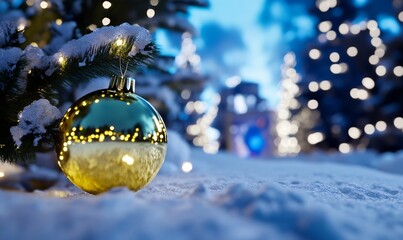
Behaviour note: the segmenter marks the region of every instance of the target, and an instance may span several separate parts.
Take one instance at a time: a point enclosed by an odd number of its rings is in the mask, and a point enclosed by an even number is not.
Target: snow
[[[190,148],[187,142],[183,139],[179,133],[173,130],[169,129],[167,134],[169,139],[167,148],[170,150],[166,154],[165,161],[160,170],[162,174],[176,173],[180,171],[184,163],[191,163],[190,152]]]
[[[83,54],[92,49],[100,48],[100,46],[108,44],[119,39],[126,39],[130,37],[135,36],[135,40],[132,51],[129,54],[129,56],[135,55],[138,51],[142,51],[151,41],[151,36],[149,32],[144,28],[137,25],[130,25],[126,23],[121,24],[121,25],[114,27],[113,26],[100,28],[89,34],[85,35],[78,39],[72,40],[61,47],[60,52],[54,55],[56,61],[61,57],[84,57]]]
[[[363,166],[391,173],[403,175],[403,150],[393,153],[385,152],[387,153],[378,153],[374,151],[366,150],[368,151],[363,151],[346,154],[327,154],[318,152],[313,154],[303,156],[301,155],[295,159],[302,159],[306,161],[315,162],[336,162],[342,164],[356,165]]]
[[[44,69],[48,66],[49,62],[48,58],[45,54],[41,48],[31,45],[29,45],[25,48],[24,52],[24,56],[26,59],[29,65],[27,67],[28,70],[33,69]]]
[[[25,107],[19,116],[19,124],[10,128],[11,133],[14,141],[18,148],[22,145],[21,138],[29,134],[35,134],[34,146],[38,146],[38,141],[42,139],[41,135],[46,133],[46,127],[50,125],[61,118],[61,114],[57,107],[51,105],[47,99],[40,99],[33,102],[29,105]]]
[[[53,53],[57,51],[60,47],[68,41],[72,39],[73,39],[75,31],[77,26],[76,22],[72,21],[68,21],[70,22],[63,22],[63,23],[59,25],[55,23],[51,23],[51,28],[53,36],[51,42],[45,47],[45,51],[47,51],[47,53]]]
[[[14,67],[15,69],[15,65],[20,58],[23,53],[20,48],[13,48],[1,49],[0,47],[0,72],[7,71],[11,71]]]
[[[261,160],[241,159],[225,153],[214,155],[207,155],[193,148],[189,156],[194,170],[187,174],[175,172],[159,174],[150,185],[135,193],[123,188],[114,189],[101,195],[91,196],[71,187],[66,188],[67,182],[62,180],[50,190],[31,193],[13,192],[0,190],[0,239],[403,239],[403,176],[391,174],[360,166],[327,162],[307,161],[302,158],[271,160]],[[312,158],[326,158],[325,154],[318,155]]]

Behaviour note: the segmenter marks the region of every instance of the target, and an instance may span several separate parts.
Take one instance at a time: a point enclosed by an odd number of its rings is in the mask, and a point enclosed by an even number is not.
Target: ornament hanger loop
[[[129,63],[127,60],[124,72],[122,69],[122,59],[123,58],[119,57],[119,65],[121,76],[121,77],[125,77],[125,75],[126,75]]]

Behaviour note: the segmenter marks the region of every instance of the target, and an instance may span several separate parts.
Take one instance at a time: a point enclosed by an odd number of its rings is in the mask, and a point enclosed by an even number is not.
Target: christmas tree
[[[165,101],[164,96],[172,97],[174,92],[178,91],[178,84],[173,84],[179,71],[171,71],[173,56],[157,56],[158,51],[152,39],[152,34],[158,27],[181,33],[186,32],[192,34],[196,32],[186,19],[188,6],[208,6],[207,1],[121,1],[114,3],[107,1],[1,1],[0,16],[0,103],[2,107],[0,118],[0,160],[14,162],[22,160],[32,160],[36,151],[51,150],[58,132],[57,127],[61,114],[57,107],[64,108],[77,98],[75,91],[94,79],[124,74],[138,77],[142,85],[154,88],[166,89],[167,94],[150,93],[150,97],[159,98],[161,102],[168,102],[169,106],[161,106],[161,113],[168,115],[168,108],[179,104],[174,101]],[[178,120],[176,112],[170,119]],[[140,67],[148,64],[148,69]],[[150,30],[145,29],[136,24],[144,26]],[[163,95],[162,100],[158,95]]]
[[[287,85],[289,90],[295,90],[292,96],[285,94],[283,100],[283,108],[278,115],[282,123],[277,127],[277,131],[280,136],[277,143],[280,148],[279,153],[285,154],[311,151],[317,149],[340,151],[346,153],[356,149],[364,149],[369,148],[380,151],[394,151],[402,148],[403,103],[399,93],[402,89],[401,78],[403,74],[402,61],[402,37],[399,30],[402,25],[401,13],[403,5],[399,1],[389,2],[381,5],[376,1],[335,1],[325,0],[316,2],[316,6],[312,6],[312,14],[318,18],[317,37],[309,43],[305,53],[296,55],[295,61],[290,61],[291,54],[285,58],[285,75],[283,85]],[[284,129],[290,132],[285,135]]]

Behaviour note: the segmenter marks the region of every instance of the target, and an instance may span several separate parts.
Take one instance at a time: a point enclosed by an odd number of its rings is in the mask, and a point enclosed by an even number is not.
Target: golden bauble
[[[76,102],[67,110],[60,123],[60,138],[57,144],[58,164],[69,180],[84,191],[95,194],[101,193],[115,187],[126,187],[135,191],[141,189],[155,177],[163,163],[165,157],[167,144],[167,134],[165,125],[161,117],[155,109],[145,100],[132,92],[112,85],[109,89],[96,91],[83,97]],[[120,80],[122,85],[128,83],[126,78],[115,78],[114,81]]]

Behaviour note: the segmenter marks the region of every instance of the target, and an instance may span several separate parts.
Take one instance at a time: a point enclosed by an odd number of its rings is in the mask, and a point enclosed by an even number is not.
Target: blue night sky
[[[222,0],[218,1],[211,1],[210,9],[194,9],[191,11],[190,20],[194,25],[196,29],[202,29],[203,25],[207,23],[215,22],[224,28],[235,29],[239,30],[245,49],[233,50],[232,56],[235,58],[240,58],[239,68],[238,72],[228,73],[226,77],[230,77],[234,75],[240,75],[242,79],[257,82],[262,85],[261,96],[267,98],[272,105],[277,102],[277,80],[272,78],[271,70],[267,66],[267,54],[261,54],[264,50],[264,44],[265,38],[264,33],[258,24],[258,19],[264,0],[245,1]],[[196,44],[203,45],[203,39],[195,39]],[[227,53],[230,57],[231,60],[231,53]]]
[[[312,35],[315,24],[314,20],[308,17],[302,3],[287,7],[285,1],[271,1],[270,6],[263,0],[245,1],[239,0],[210,1],[210,9],[191,9],[190,20],[199,32],[195,39],[205,72],[222,72],[218,78],[223,82],[229,77],[239,75],[243,80],[257,82],[260,86],[260,96],[268,100],[270,108],[275,108],[279,100],[279,92],[280,72],[283,56],[287,50],[287,44],[299,37],[307,37]],[[214,48],[209,50],[209,46],[217,44],[219,35],[223,38],[230,36],[221,46],[226,46],[227,50],[223,52],[217,51],[214,57]],[[222,35],[218,34],[213,31],[206,31],[206,25],[216,24],[216,32],[221,27]],[[284,24],[293,18],[292,29],[285,29]],[[222,57],[224,61],[212,63],[210,60]],[[225,71],[217,71],[217,64],[221,64]],[[212,43],[207,47],[206,42]]]

